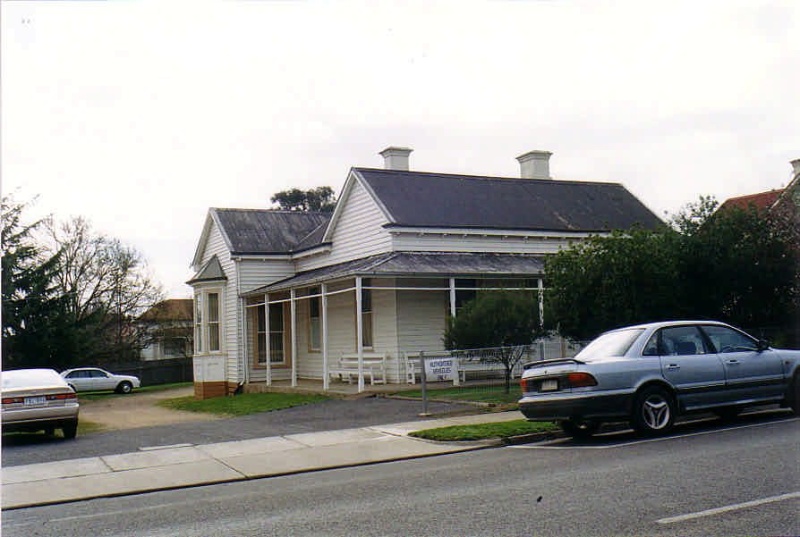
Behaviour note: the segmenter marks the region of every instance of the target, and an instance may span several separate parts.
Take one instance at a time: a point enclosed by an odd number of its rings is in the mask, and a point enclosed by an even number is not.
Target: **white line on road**
[[[721,507],[698,512],[660,519],[655,521],[660,524],[668,524],[677,523],[704,517],[713,516],[737,510],[744,509],[777,502],[793,499],[800,498],[800,492],[793,492],[777,496]]]
[[[565,438],[547,441],[541,444],[517,445],[509,446],[510,448],[517,449],[561,450],[566,449],[589,450],[598,450],[611,449],[636,445],[659,442],[691,437],[707,435],[734,430],[766,426],[785,422],[799,420],[796,416],[762,423],[739,425],[703,431],[670,436],[646,439],[638,439],[629,441],[599,445],[569,445],[570,439]],[[619,433],[608,433],[595,436],[596,439],[609,438],[610,436]]]

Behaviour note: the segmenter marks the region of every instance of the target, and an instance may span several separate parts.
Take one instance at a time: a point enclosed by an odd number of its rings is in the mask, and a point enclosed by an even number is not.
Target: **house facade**
[[[146,344],[140,352],[141,359],[147,361],[181,358],[186,358],[193,355],[193,299],[167,299],[156,304],[139,317],[138,322],[139,329],[146,333]]]
[[[366,356],[385,358],[385,381],[393,384],[407,381],[407,357],[423,351],[441,351],[447,319],[458,314],[459,306],[479,293],[508,289],[541,294],[544,288],[544,258],[587,236],[638,226],[652,229],[664,223],[620,184],[553,180],[549,171],[549,152],[533,151],[518,157],[521,173],[519,179],[409,171],[409,148],[390,147],[383,151],[384,169],[351,168],[332,214],[243,209],[210,208],[191,264],[196,275],[188,282],[194,290],[194,367],[196,396],[211,397],[280,381],[296,385],[298,379],[318,379],[326,390],[332,381],[330,373],[339,359],[347,355],[358,362],[358,390],[364,390],[363,362]]]

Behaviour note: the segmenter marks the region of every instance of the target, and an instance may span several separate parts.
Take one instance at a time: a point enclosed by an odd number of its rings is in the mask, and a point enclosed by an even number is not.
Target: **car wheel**
[[[123,394],[130,394],[133,388],[132,384],[130,382],[124,381],[119,384],[116,391]]]
[[[663,388],[656,386],[651,386],[641,391],[636,398],[633,406],[632,425],[635,430],[641,434],[650,435],[665,433],[673,426],[675,417],[675,405],[673,397]]]
[[[588,439],[598,431],[601,424],[600,422],[585,420],[564,420],[559,423],[565,434],[576,439]]]
[[[78,421],[75,420],[70,422],[66,423],[62,426],[62,432],[65,439],[73,439],[76,437],[78,425]]]

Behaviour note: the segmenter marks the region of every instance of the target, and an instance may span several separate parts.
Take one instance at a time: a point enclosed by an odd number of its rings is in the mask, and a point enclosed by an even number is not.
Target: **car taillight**
[[[66,394],[62,394],[48,395],[47,398],[49,400],[69,400],[76,399],[77,395],[74,393],[64,393]]]
[[[6,398],[2,398],[2,404],[10,404],[23,403],[24,399],[25,398],[19,397],[10,397]]]
[[[534,386],[533,380],[529,379],[521,378],[520,380],[520,384],[521,390],[523,393],[528,392],[535,391]]]
[[[591,374],[583,372],[575,372],[567,374],[567,380],[571,388],[595,386],[598,384],[597,381]]]

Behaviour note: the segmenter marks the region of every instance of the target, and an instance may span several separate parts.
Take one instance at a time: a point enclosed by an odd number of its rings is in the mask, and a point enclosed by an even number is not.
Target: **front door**
[[[719,358],[706,344],[697,326],[676,326],[662,329],[657,335],[662,374],[676,389],[679,404],[686,410],[696,409],[712,405],[722,397],[725,386],[725,373],[723,364]]]
[[[770,349],[759,350],[758,342],[745,334],[724,326],[709,325],[702,327],[716,349],[726,372],[727,386],[727,401],[743,403],[781,398],[785,390],[783,369],[781,360],[777,353]]]

